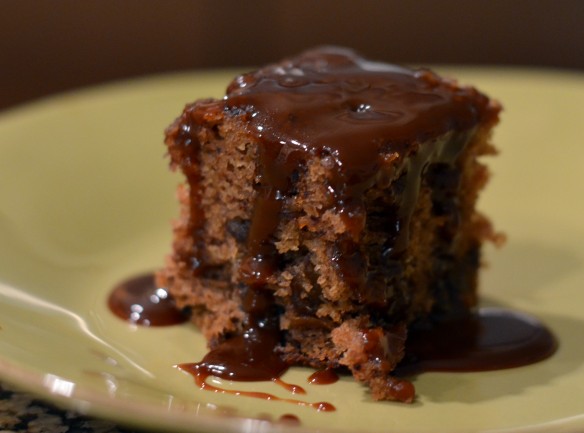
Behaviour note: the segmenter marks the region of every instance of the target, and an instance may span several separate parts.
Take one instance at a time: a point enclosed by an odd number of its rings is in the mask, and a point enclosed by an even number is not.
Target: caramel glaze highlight
[[[239,267],[246,320],[244,334],[226,341],[244,351],[246,345],[255,345],[254,339],[245,335],[261,335],[262,349],[273,351],[279,344],[278,312],[274,309],[269,281],[278,268],[280,259],[273,242],[284,202],[293,195],[295,176],[310,157],[327,158],[333,167],[329,190],[333,209],[342,216],[348,228],[348,234],[337,247],[331,259],[351,288],[358,294],[359,303],[384,308],[385,298],[368,290],[366,273],[361,272],[358,252],[359,236],[365,223],[364,192],[374,184],[381,165],[390,165],[405,176],[406,193],[402,202],[397,204],[396,220],[387,223],[395,227],[394,243],[387,246],[387,261],[398,260],[408,245],[410,219],[416,202],[423,172],[431,163],[456,164],[457,157],[465,147],[474,128],[481,122],[495,122],[500,108],[473,88],[461,87],[426,70],[414,70],[367,61],[348,50],[337,48],[323,48],[236,78],[229,86],[223,100],[203,100],[186,107],[182,117],[167,130],[167,142],[171,144],[171,157],[175,166],[180,164],[190,184],[191,226],[187,228],[195,239],[187,259],[195,276],[202,276],[209,267],[204,258],[200,232],[205,218],[200,205],[201,179],[198,161],[201,144],[197,134],[205,128],[210,131],[225,115],[240,117],[247,126],[250,141],[258,144],[259,155],[255,203],[247,243],[247,253]],[[261,366],[271,371],[264,377],[270,379],[283,368],[275,355],[268,360],[276,367]],[[204,360],[198,367],[209,373]],[[238,370],[232,362],[227,369]]]
[[[319,385],[323,385],[332,384],[338,381],[339,377],[335,371],[331,369],[326,369],[324,370],[319,370],[313,373],[308,377],[307,381],[312,384]]]

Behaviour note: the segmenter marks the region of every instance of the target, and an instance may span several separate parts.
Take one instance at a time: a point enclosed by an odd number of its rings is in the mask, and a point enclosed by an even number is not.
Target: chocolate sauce
[[[331,369],[325,369],[323,370],[319,370],[313,373],[308,377],[307,381],[312,384],[319,385],[325,385],[332,384],[338,381],[339,377],[335,371]]]
[[[108,301],[109,309],[117,316],[122,319],[141,326],[167,326],[182,323],[188,320],[188,316],[178,310],[165,288],[158,287],[155,283],[153,274],[146,274],[128,279],[117,285],[110,294]]]
[[[454,321],[445,322],[428,327],[410,329],[406,346],[406,357],[398,369],[400,375],[429,371],[442,372],[465,372],[498,370],[523,366],[539,362],[553,355],[557,348],[557,341],[551,332],[540,322],[531,316],[507,310],[494,308],[483,308],[473,315]]]

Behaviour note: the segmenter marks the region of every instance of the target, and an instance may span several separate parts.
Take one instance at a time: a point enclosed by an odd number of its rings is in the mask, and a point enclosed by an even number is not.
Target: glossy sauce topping
[[[487,116],[495,116],[498,109],[490,105],[488,98],[471,87],[460,87],[428,70],[413,70],[399,66],[368,61],[348,49],[329,47],[306,52],[299,56],[236,78],[228,88],[224,103],[227,109],[244,109],[251,125],[250,132],[264,143],[266,155],[274,163],[265,174],[275,181],[283,181],[278,187],[285,189],[285,180],[277,168],[284,166],[294,166],[304,159],[303,153],[328,151],[344,169],[364,178],[372,164],[379,163],[379,154],[383,151],[401,152],[409,143],[426,141],[451,130],[462,131],[473,127]]]
[[[557,348],[557,341],[551,332],[541,322],[530,316],[507,310],[492,308],[483,308],[476,314],[460,320],[443,323],[439,325],[423,329],[410,329],[406,346],[406,358],[398,370],[401,375],[427,371],[464,372],[498,370],[523,366],[535,363],[545,359],[554,354]]]
[[[110,310],[117,316],[122,319],[138,325],[147,326],[167,326],[187,322],[188,316],[177,309],[172,299],[165,288],[158,287],[155,283],[153,274],[146,274],[125,280],[113,289],[108,299],[108,305]]]

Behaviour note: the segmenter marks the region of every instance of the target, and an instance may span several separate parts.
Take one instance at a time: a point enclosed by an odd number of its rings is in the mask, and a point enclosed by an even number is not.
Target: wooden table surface
[[[0,384],[0,433],[138,433],[137,431],[120,427],[110,421],[88,418],[72,412],[62,410],[37,399],[31,395],[17,391],[6,385]]]

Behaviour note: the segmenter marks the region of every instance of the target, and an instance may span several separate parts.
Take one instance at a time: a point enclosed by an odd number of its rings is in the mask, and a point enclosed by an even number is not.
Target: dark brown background
[[[517,65],[584,69],[584,1],[578,0],[313,0],[268,0],[250,1],[192,0],[0,0],[0,109],[48,94],[106,81],[168,71],[262,64],[317,44],[337,44],[350,46],[373,58],[399,63],[443,63]]]

